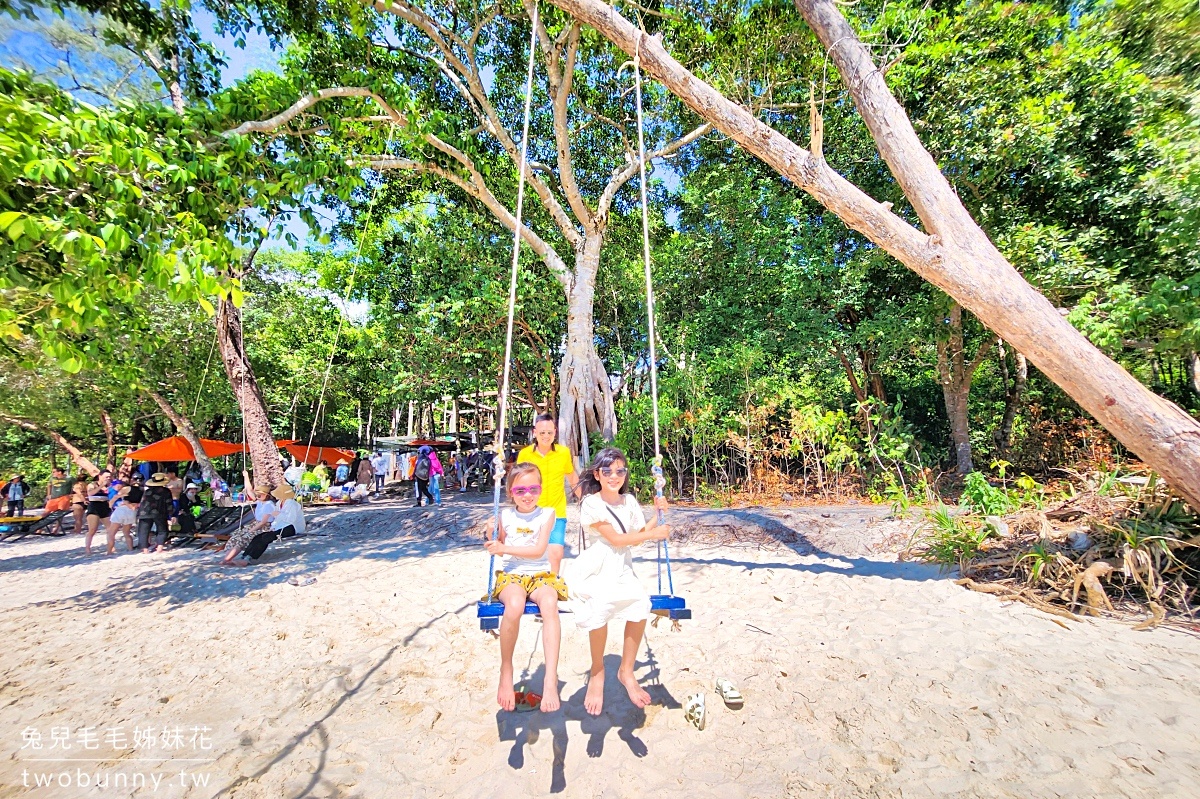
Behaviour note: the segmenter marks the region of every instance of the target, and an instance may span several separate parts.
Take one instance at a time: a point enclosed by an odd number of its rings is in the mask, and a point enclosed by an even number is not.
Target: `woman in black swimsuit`
[[[71,503],[71,509],[73,517],[73,531],[78,534],[82,534],[86,531],[84,524],[87,505],[87,478],[81,475],[76,480],[72,488]]]
[[[103,519],[106,523],[111,513],[111,508],[108,498],[107,491],[111,481],[111,475],[107,470],[99,473],[95,481],[88,484],[87,489],[87,498],[88,502],[86,510],[87,533],[85,540],[85,554],[90,555],[92,541]]]

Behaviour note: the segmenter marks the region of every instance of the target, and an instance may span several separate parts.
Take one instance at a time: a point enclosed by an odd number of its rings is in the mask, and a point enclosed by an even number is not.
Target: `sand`
[[[679,512],[676,521],[700,540],[673,548],[677,592],[685,595],[696,616],[675,633],[665,624],[650,629],[637,668],[655,703],[637,711],[615,680],[617,642],[611,641],[604,714],[595,719],[584,714],[587,637],[565,616],[561,670],[564,710],[554,714],[499,712],[494,702],[498,644],[478,628],[473,605],[484,589],[486,556],[466,532],[488,509],[453,495],[439,512],[386,503],[311,513],[310,535],[271,548],[258,566],[242,570],[217,568],[214,554],[191,550],[85,558],[78,536],[0,544],[0,730],[0,797],[164,796],[169,797],[525,797],[556,793],[574,797],[899,797],[1195,797],[1200,780],[1200,638],[1175,629],[1137,632],[1117,620],[1059,624],[1035,610],[961,589],[929,567],[898,562],[880,550],[897,527],[872,508]],[[515,665],[538,683],[542,677],[539,626],[525,619]],[[753,520],[789,545],[705,544],[702,527],[724,541]],[[710,719],[703,733],[687,724],[680,705],[695,691],[707,691]],[[732,679],[746,697],[741,711],[725,709],[711,689],[717,675]],[[639,566],[648,585],[654,580],[653,548],[646,548]],[[311,585],[289,585],[293,576],[315,576]],[[55,780],[51,787],[32,787],[38,775]]]

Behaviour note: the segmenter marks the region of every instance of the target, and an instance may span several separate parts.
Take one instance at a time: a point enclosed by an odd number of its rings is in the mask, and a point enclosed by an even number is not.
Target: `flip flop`
[[[730,680],[723,677],[718,677],[715,682],[715,689],[726,705],[732,708],[741,708],[744,703],[744,698]]]
[[[698,693],[688,697],[684,706],[685,719],[696,727],[700,731],[704,730],[706,723],[706,716],[705,697],[703,693]]]
[[[542,696],[533,692],[517,691],[514,696],[515,698],[515,710],[518,712],[529,712],[539,708]]]

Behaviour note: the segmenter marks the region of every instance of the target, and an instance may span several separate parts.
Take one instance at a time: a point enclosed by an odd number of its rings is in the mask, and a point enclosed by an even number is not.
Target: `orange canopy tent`
[[[352,450],[348,450],[331,447],[314,445],[310,447],[306,444],[292,440],[278,440],[275,445],[287,452],[298,461],[310,465],[314,465],[324,460],[333,465],[340,459],[345,459],[349,464],[353,462],[357,454]]]
[[[126,456],[134,460],[167,462],[178,461],[190,461],[196,458],[191,446],[183,436],[172,436],[132,452]],[[244,448],[242,444],[238,444],[201,438],[201,444],[206,455],[210,458],[220,457],[242,452]]]

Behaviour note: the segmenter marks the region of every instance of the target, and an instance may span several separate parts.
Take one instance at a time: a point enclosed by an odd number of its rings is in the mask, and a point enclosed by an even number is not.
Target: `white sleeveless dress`
[[[636,622],[649,620],[651,613],[650,597],[633,568],[632,550],[628,547],[615,548],[592,527],[599,522],[608,522],[620,537],[622,524],[626,533],[638,532],[646,526],[645,517],[635,497],[630,494],[623,495],[623,502],[620,506],[607,504],[598,493],[585,497],[580,506],[580,520],[587,539],[587,548],[577,557],[564,564],[563,575],[569,589],[571,601],[570,607],[578,628],[585,630],[599,629],[612,621]]]

